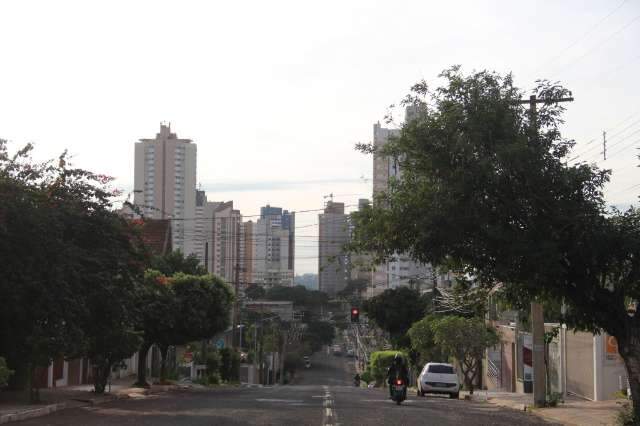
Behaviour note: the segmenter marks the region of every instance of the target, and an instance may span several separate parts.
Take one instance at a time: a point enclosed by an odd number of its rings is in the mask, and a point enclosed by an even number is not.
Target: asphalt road
[[[19,423],[21,425],[293,425],[312,425],[316,426],[339,425],[525,425],[543,424],[539,419],[527,414],[500,408],[484,403],[450,399],[436,396],[421,398],[412,395],[400,407],[387,398],[385,390],[357,388],[352,386],[353,368],[351,359],[319,353],[313,356],[311,369],[302,371],[294,385],[258,388],[230,387],[221,387],[199,390],[174,391],[137,400],[122,400],[98,406],[64,410],[51,415]]]

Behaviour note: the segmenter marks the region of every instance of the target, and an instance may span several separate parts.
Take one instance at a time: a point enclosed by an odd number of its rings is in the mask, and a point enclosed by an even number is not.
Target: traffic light
[[[351,310],[351,321],[352,323],[356,323],[359,322],[359,310],[357,307],[353,307]]]

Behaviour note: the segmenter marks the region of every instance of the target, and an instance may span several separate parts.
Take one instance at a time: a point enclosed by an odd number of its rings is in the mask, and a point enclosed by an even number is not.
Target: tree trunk
[[[465,367],[467,366],[462,362],[463,361],[458,360],[459,368],[463,376],[464,383],[465,387],[469,390],[471,396],[473,394],[474,389],[473,380],[469,378],[470,369]]]
[[[144,341],[139,350],[137,368],[137,382],[133,385],[140,387],[148,388],[149,386],[146,380],[147,360],[148,351],[152,345],[151,343]]]
[[[35,366],[29,363],[27,374],[28,374],[27,379],[27,386],[29,394],[29,401],[32,403],[40,403],[40,398],[39,389],[34,388],[33,384],[34,380]]]
[[[104,361],[94,366],[94,390],[96,394],[104,394],[108,381],[110,373],[111,367],[109,362]]]
[[[166,384],[167,366],[167,359],[169,346],[167,345],[161,345],[159,346],[161,357],[160,374],[159,381],[161,385],[162,385]]]
[[[634,419],[637,423],[640,419],[640,319],[633,317],[626,321],[624,333],[619,336],[615,336],[618,344],[618,349],[619,353],[623,359],[626,367],[631,394],[634,414]]]

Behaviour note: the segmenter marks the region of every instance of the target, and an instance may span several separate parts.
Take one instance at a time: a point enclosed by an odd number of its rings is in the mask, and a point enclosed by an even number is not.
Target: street
[[[169,392],[140,399],[121,400],[97,406],[63,410],[48,416],[20,422],[21,425],[216,425],[399,425],[423,424],[444,425],[531,425],[544,423],[539,419],[527,414],[500,408],[485,403],[451,399],[435,396],[421,398],[411,395],[400,407],[386,398],[386,390],[358,388],[352,386],[353,368],[353,359],[334,356],[322,352],[313,355],[311,369],[301,371],[293,385],[260,388],[240,387],[220,387]]]

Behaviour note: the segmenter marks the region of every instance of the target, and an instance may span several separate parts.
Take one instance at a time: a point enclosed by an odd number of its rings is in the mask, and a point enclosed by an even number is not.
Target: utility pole
[[[530,305],[532,329],[533,352],[532,357],[534,406],[543,408],[546,404],[546,373],[545,368],[544,317],[542,304],[536,301],[532,301]],[[530,123],[531,131],[531,142],[535,143],[538,139],[537,112],[537,103],[547,103],[570,102],[575,99],[572,97],[562,98],[554,100],[537,99],[536,95],[531,95],[529,100],[521,100],[517,102],[520,104],[529,104]]]
[[[606,131],[603,131],[603,155],[605,161],[606,159],[606,140]]]
[[[234,237],[236,260],[234,267],[235,272],[234,281],[234,304],[232,322],[232,344],[233,348],[237,348],[236,335],[236,331],[238,328],[240,304],[239,299],[239,295],[240,273],[241,269],[240,264],[240,241],[241,237],[240,232],[240,224],[239,222],[235,224],[236,236],[235,239]],[[243,333],[241,329],[239,333]]]

